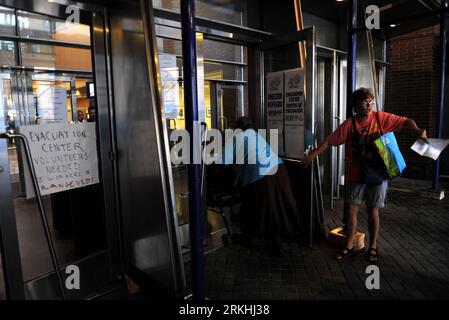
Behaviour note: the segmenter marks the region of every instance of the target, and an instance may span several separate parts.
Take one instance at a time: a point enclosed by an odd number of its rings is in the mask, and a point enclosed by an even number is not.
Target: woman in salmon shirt
[[[352,105],[355,112],[354,121],[350,118],[345,121],[323,142],[304,159],[306,167],[316,157],[326,150],[329,145],[334,146],[345,144],[345,202],[349,206],[348,219],[348,233],[346,247],[335,255],[338,261],[354,252],[354,239],[357,226],[357,217],[362,201],[366,202],[368,217],[368,226],[370,238],[370,246],[368,250],[368,261],[373,262],[378,260],[377,242],[380,224],[379,211],[384,207],[388,183],[386,179],[379,185],[368,185],[363,182],[362,160],[358,161],[354,153],[357,149],[353,146],[354,126],[366,144],[376,139],[381,133],[400,131],[404,128],[408,128],[422,139],[427,139],[426,130],[419,128],[414,120],[404,117],[384,112],[372,112],[374,96],[368,88],[360,88],[352,93]]]

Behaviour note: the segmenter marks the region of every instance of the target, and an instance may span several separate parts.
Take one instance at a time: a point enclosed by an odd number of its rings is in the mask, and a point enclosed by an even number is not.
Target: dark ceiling
[[[380,16],[381,28],[383,37],[389,37],[411,32],[421,28],[439,23],[439,16],[437,12],[440,6],[440,0],[358,0],[359,25],[363,26],[364,9],[369,5],[377,5],[381,11]],[[346,26],[347,16],[347,6],[348,0],[341,1],[331,0],[302,0],[302,10]],[[390,27],[393,23],[396,27]]]

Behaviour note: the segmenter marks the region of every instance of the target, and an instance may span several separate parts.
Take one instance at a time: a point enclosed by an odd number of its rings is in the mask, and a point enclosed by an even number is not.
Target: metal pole
[[[355,89],[356,85],[356,59],[357,37],[356,28],[357,30],[357,0],[349,0],[348,3],[348,21],[347,30],[348,34],[347,55],[347,106],[346,115],[349,119],[353,114],[351,99],[352,94]]]
[[[439,108],[439,112],[437,117],[436,132],[436,138],[440,139],[443,137],[444,125],[444,111],[445,89],[446,58],[447,54],[446,46],[447,42],[447,36],[448,16],[447,9],[449,4],[449,0],[443,0],[442,5],[442,10],[440,18],[440,82]],[[436,159],[435,169],[433,183],[433,188],[436,192],[440,189],[440,185],[439,181],[440,175],[440,158]]]
[[[32,163],[31,153],[27,139],[24,135],[20,133],[14,134],[2,134],[0,137],[12,138],[16,138],[20,139],[23,143],[27,160],[29,166],[36,198],[44,230],[45,235],[51,258],[55,275],[56,276],[63,300],[67,299],[66,291],[65,290],[62,275],[59,268],[59,264],[53,242],[44,206],[41,195],[33,162]]]
[[[357,0],[348,0],[348,15],[347,30],[348,34],[347,51],[347,77],[346,114],[346,118],[349,118],[353,116],[352,95],[356,88],[356,69],[357,35]],[[347,207],[346,202],[344,206],[343,220],[343,224],[346,225],[347,223]]]
[[[194,0],[181,0],[182,47],[183,52],[184,82],[184,96],[186,115],[186,124],[190,137],[191,162],[188,173],[189,193],[189,216],[191,248],[192,278],[193,298],[197,301],[204,300],[204,269],[203,246],[203,235],[204,223],[202,209],[201,186],[201,165],[192,161],[195,159],[200,159],[202,156],[195,153],[201,152],[199,147],[202,143],[194,140],[202,136],[198,132],[201,128],[198,121],[198,110],[196,52],[195,15],[195,11]]]

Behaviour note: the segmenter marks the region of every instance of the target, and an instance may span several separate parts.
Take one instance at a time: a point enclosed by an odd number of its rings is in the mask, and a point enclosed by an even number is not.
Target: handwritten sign
[[[99,183],[95,123],[77,123],[73,124],[56,124],[21,126],[20,132],[26,136],[30,146],[32,161],[34,165],[41,194],[45,195],[86,186]],[[27,181],[26,186],[27,194],[27,198],[34,197],[34,190],[32,186],[31,181]]]

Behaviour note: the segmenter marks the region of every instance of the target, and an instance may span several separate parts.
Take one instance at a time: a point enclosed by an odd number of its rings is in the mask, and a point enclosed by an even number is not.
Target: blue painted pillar
[[[197,132],[201,127],[198,121],[197,72],[195,12],[194,0],[181,0],[182,49],[183,53],[184,97],[186,122],[186,126],[190,136],[190,163],[188,173],[189,197],[189,216],[191,248],[191,260],[192,278],[193,296],[194,300],[199,301],[204,300],[204,255],[203,242],[204,222],[202,210],[201,183],[201,164],[193,161],[195,159],[201,159],[201,151],[198,147],[199,142],[194,140],[202,135]],[[200,151],[200,154],[194,155]]]
[[[352,106],[351,101],[351,97],[353,92],[356,88],[356,65],[357,31],[357,0],[348,0],[348,17],[347,30],[348,34],[347,53],[347,110],[346,115],[349,119],[353,114]]]
[[[447,44],[447,37],[448,15],[447,11],[449,3],[449,0],[442,0],[442,10],[440,18],[440,61],[440,85],[439,106],[439,110],[437,115],[436,134],[436,138],[440,139],[443,137],[444,127],[444,114],[445,92],[445,85],[446,63],[447,52],[446,48]],[[437,191],[440,189],[440,159],[438,158],[435,165],[435,169],[433,183],[433,189]]]

